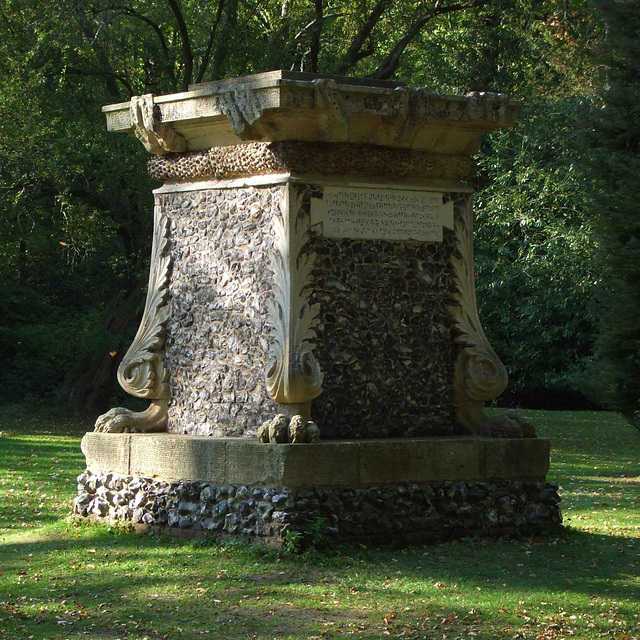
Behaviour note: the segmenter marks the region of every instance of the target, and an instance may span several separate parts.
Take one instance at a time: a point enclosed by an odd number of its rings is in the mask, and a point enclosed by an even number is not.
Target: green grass
[[[339,549],[322,554],[293,556],[254,545],[208,544],[136,535],[122,529],[75,520],[69,513],[75,490],[75,478],[85,467],[78,443],[86,425],[13,407],[0,410],[0,619],[0,640],[124,639],[141,640],[213,638],[302,639],[340,638],[489,639],[640,638],[640,436],[617,416],[609,413],[528,412],[537,422],[539,434],[552,438],[552,481],[561,484],[566,528],[547,537],[500,540],[467,540],[405,550]]]

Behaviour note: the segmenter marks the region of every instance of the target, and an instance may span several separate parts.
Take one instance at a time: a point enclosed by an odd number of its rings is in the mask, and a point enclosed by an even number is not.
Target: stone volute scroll
[[[291,185],[286,192],[286,196],[274,217],[274,245],[270,258],[274,277],[273,296],[269,304],[270,312],[268,322],[272,329],[272,340],[266,378],[268,393],[281,406],[283,413],[291,415],[301,414],[309,420],[311,401],[322,393],[323,376],[314,352],[319,305],[310,305],[309,300],[311,283],[310,276],[316,256],[306,248],[309,237],[306,218],[302,210],[300,196]]]
[[[135,412],[123,407],[114,408],[98,418],[94,429],[99,432],[156,432],[165,430],[167,423],[167,410],[169,394],[168,372],[162,349],[164,345],[166,324],[168,319],[169,310],[167,305],[168,283],[170,275],[170,258],[167,253],[168,237],[168,219],[160,207],[155,207],[154,231],[148,291],[142,319],[134,340],[118,368],[118,380],[123,389],[132,396],[150,400],[151,404],[147,410],[140,412]]]
[[[531,422],[514,411],[490,418],[484,415],[485,404],[501,395],[509,383],[507,370],[490,344],[483,329],[478,313],[475,286],[473,246],[473,219],[469,199],[456,226],[458,255],[452,259],[457,285],[456,304],[449,309],[454,323],[455,341],[460,347],[455,364],[453,386],[456,408],[456,421],[467,433],[487,436],[532,437],[535,433]]]

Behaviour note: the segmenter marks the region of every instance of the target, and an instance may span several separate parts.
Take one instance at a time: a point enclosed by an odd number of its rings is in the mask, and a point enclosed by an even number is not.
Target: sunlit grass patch
[[[287,555],[265,547],[175,540],[130,533],[126,528],[91,523],[71,517],[71,503],[76,491],[75,479],[85,465],[78,446],[82,430],[55,437],[51,422],[0,420],[0,529],[0,640],[88,638],[151,640],[186,638],[241,638],[301,640],[327,638],[492,639],[640,638],[640,519],[637,512],[640,439],[616,414],[527,412],[536,419],[540,435],[551,437],[553,458],[550,479],[561,484],[566,527],[549,537],[488,540],[474,539],[403,550],[337,548],[322,554]]]

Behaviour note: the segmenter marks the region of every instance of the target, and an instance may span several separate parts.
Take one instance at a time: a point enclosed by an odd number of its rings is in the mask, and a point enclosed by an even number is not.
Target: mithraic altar
[[[547,482],[549,442],[537,437],[530,421],[513,412],[487,418],[483,407],[507,387],[507,372],[487,340],[478,317],[474,286],[472,192],[465,181],[475,173],[474,156],[485,133],[514,125],[518,104],[501,94],[440,95],[398,83],[277,71],[238,79],[191,86],[188,92],[165,96],[147,95],[104,108],[109,131],[134,134],[152,154],[149,174],[164,184],[156,190],[153,246],[147,301],[138,334],[119,368],[118,379],[128,394],[149,400],[148,410],[111,409],[82,440],[88,468],[79,480],[78,513],[170,529],[274,538],[319,519],[338,538],[425,540],[455,535],[510,533],[561,522],[558,494]]]

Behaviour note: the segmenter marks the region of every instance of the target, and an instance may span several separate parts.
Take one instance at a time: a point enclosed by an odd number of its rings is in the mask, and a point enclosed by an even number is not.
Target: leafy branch
[[[410,43],[430,21],[439,16],[474,8],[477,8],[487,4],[487,0],[474,0],[450,5],[442,6],[439,0],[434,3],[434,7],[422,15],[409,27],[405,34],[395,45],[382,63],[369,77],[379,79],[389,79],[395,72],[399,64],[402,55]]]

